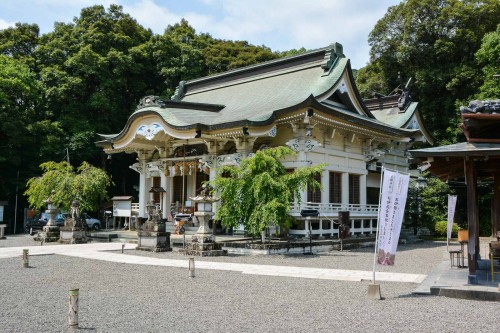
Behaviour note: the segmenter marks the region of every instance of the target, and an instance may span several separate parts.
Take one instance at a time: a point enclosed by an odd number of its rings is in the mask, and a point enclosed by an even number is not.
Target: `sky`
[[[139,24],[161,35],[167,26],[174,24],[185,18],[197,33],[209,33],[213,38],[232,40],[244,40],[254,45],[264,45],[275,51],[283,51],[302,48],[313,49],[325,47],[335,42],[341,43],[345,54],[351,61],[352,67],[358,69],[366,65],[369,60],[369,51],[368,36],[377,21],[383,17],[390,6],[397,5],[402,0],[113,0],[100,1],[84,0],[0,0],[0,29],[4,29],[17,23],[38,23],[42,34],[53,31],[54,22],[71,23],[74,17],[78,17],[82,8],[98,4],[108,7],[112,3],[123,6],[123,10],[137,20]]]

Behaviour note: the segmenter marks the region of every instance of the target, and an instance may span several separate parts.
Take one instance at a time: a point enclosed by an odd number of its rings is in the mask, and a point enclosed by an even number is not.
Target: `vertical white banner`
[[[383,175],[381,190],[381,194],[378,217],[378,226],[377,249],[377,263],[383,265],[394,265],[395,256],[402,224],[407,195],[409,180],[410,176],[407,174],[403,174],[385,169]]]
[[[448,205],[447,234],[447,240],[451,239],[452,229],[452,227],[456,205],[457,197],[456,195],[448,195]]]

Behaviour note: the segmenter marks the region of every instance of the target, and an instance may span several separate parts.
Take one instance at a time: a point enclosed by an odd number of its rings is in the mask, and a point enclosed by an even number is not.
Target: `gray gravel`
[[[361,332],[498,332],[496,320],[500,309],[499,303],[473,301],[432,296],[415,296],[411,294],[417,285],[408,283],[381,283],[383,301],[371,301],[367,299],[368,282],[352,282],[249,275],[228,271],[196,270],[196,278],[189,279],[187,269],[170,267],[140,266],[54,255],[30,257],[31,268],[24,269],[20,258],[0,259],[0,332],[67,332],[67,291],[75,287],[80,288],[80,331],[107,332]],[[312,256],[296,255],[260,256],[231,256],[223,258],[195,258],[202,260],[314,267],[371,270],[374,248],[363,249],[328,253]],[[444,259],[445,243],[426,243],[400,246],[395,265],[388,271],[425,274]],[[126,251],[125,255],[144,255],[166,258],[187,259],[177,253],[151,253],[139,251]],[[20,238],[0,241],[0,246],[27,246],[30,239]]]

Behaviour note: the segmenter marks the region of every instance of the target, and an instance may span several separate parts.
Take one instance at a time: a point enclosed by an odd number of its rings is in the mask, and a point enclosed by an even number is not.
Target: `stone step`
[[[403,227],[401,230],[400,235],[400,239],[404,239],[406,243],[413,243],[422,241],[417,234],[416,236],[413,229],[414,228],[407,227]]]

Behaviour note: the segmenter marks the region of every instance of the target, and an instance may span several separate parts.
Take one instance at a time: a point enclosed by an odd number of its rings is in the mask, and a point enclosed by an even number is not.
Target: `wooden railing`
[[[291,205],[290,213],[294,216],[300,216],[301,210],[309,210],[313,209],[319,211],[320,215],[331,217],[337,217],[339,211],[349,211],[352,219],[353,216],[372,217],[377,217],[378,213],[378,205],[345,204],[335,203],[314,203],[307,202],[299,204],[295,203]]]
[[[349,223],[351,235],[374,235],[377,229],[378,205],[345,204],[333,203],[314,203],[306,202],[301,204],[293,203],[290,208],[290,214],[295,217],[298,221],[297,225],[289,230],[289,234],[299,236],[306,236],[309,232],[309,228],[306,219],[300,216],[301,210],[309,210],[313,209],[319,211],[319,216],[311,219],[308,223],[311,223],[311,233],[316,236],[323,236],[338,237],[338,213],[341,211],[350,211],[350,219]],[[139,203],[132,203],[132,212],[139,212]]]

